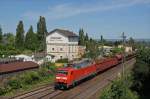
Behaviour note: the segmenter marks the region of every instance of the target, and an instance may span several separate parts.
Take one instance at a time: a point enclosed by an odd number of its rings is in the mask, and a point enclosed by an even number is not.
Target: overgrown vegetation
[[[48,66],[43,67],[36,71],[28,71],[20,75],[18,75],[14,77],[13,77],[2,87],[0,87],[0,95],[4,95],[12,92],[16,90],[23,89],[28,89],[26,88],[33,86],[31,85],[35,85],[41,82],[43,82],[47,80],[48,80],[48,83],[52,82],[54,79],[54,75],[56,71],[56,67],[51,65],[50,66],[48,62],[47,65]]]
[[[128,76],[128,79],[122,79],[120,78],[112,82],[112,84],[104,90],[101,94],[100,99],[138,99],[138,97],[136,93],[131,91],[130,86],[131,88],[132,82]]]
[[[119,53],[123,53],[124,50],[125,49],[116,47],[112,49],[112,53],[114,54]]]
[[[134,80],[133,81],[134,85],[133,83],[132,90],[133,90],[137,91],[140,96],[140,99],[150,99],[150,93],[149,95],[150,85],[149,87],[150,81],[150,48],[148,47],[142,46],[142,48],[141,46],[137,52],[137,61],[133,70],[133,76]]]

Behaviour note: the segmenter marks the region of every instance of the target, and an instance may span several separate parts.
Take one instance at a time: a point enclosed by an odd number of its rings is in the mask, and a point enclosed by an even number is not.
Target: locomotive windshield
[[[73,67],[76,68],[83,68],[90,65],[92,63],[88,60],[86,60],[82,61],[83,62],[73,64]]]
[[[62,70],[60,70],[56,73],[60,74],[64,74],[67,75],[68,73],[69,72]]]

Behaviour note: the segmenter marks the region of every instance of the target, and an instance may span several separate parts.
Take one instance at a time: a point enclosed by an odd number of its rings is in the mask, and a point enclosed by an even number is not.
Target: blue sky
[[[78,33],[79,29],[79,28],[83,28],[91,37],[96,38],[100,38],[100,34],[104,36],[104,38],[111,39],[120,38],[121,32],[126,32],[124,33],[128,36],[126,37],[141,38],[150,38],[150,0],[1,0],[0,3],[0,24],[3,30],[3,32],[11,32],[15,33],[17,24],[18,24],[19,20],[23,20],[24,24],[25,31],[27,31],[30,25],[33,25],[35,33],[36,31],[36,24],[38,20],[39,16],[45,16],[47,24],[47,28],[49,32],[50,31],[56,28],[61,28],[70,30],[75,32]]]

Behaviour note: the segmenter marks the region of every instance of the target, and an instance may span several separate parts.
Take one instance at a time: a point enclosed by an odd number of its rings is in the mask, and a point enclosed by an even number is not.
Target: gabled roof
[[[48,35],[50,35],[55,32],[57,32],[67,37],[78,37],[76,34],[71,31],[67,30],[59,29],[54,29],[54,30],[48,33]]]

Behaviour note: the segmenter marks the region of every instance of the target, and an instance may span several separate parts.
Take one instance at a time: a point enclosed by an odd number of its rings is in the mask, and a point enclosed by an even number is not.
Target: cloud
[[[149,4],[150,2],[150,0],[115,0],[111,1],[113,0],[109,0],[107,1],[112,3],[107,4],[103,4],[99,1],[96,1],[98,2],[92,4],[88,4],[88,3],[81,6],[82,5],[73,4],[71,3],[61,4],[49,7],[46,12],[40,12],[30,11],[23,14],[23,17],[25,17],[32,20],[35,19],[36,19],[40,16],[45,16],[47,20],[52,20],[66,18],[77,15],[81,14],[97,12],[111,10],[120,8],[124,7],[128,7],[133,6],[139,4]]]

